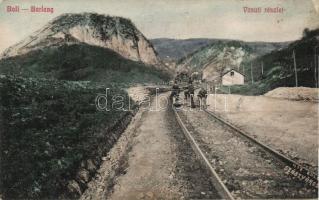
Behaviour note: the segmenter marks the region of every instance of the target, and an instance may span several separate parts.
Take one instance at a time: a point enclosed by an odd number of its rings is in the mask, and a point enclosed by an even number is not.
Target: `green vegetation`
[[[169,75],[143,63],[129,60],[108,49],[83,44],[65,45],[57,47],[50,47],[19,56],[4,59],[0,61],[0,74],[6,74],[1,76],[0,84],[1,96],[0,102],[3,121],[1,139],[1,151],[2,155],[1,166],[2,193],[7,197],[14,198],[57,198],[57,196],[65,193],[67,182],[75,178],[80,162],[91,158],[99,165],[98,159],[109,150],[114,142],[114,137],[108,135],[115,124],[123,120],[131,112],[98,112],[95,106],[95,98],[98,93],[103,93],[106,87],[112,88],[112,92],[125,96],[128,101],[127,93],[122,89],[138,83],[143,84],[163,81],[168,79]]]
[[[314,50],[318,43],[317,37],[319,36],[319,29],[310,31],[310,30],[305,31],[303,38],[290,44],[287,48],[277,50],[263,56],[257,58],[252,61],[246,61],[242,63],[246,77],[246,81],[250,85],[232,87],[233,92],[244,94],[262,94],[277,87],[295,87],[295,76],[293,55],[293,51],[295,51],[298,77],[298,86],[311,87],[315,87],[316,85],[315,77],[318,76],[318,67],[317,70],[317,74],[315,74],[314,55],[315,54]],[[254,84],[251,84],[252,77],[251,74],[251,62],[253,67]],[[264,72],[262,75],[262,65],[263,64]]]
[[[141,84],[165,81],[169,80],[169,74],[165,72],[156,69],[152,66],[148,66],[143,63],[129,60],[124,58],[115,52],[111,50],[100,47],[92,46],[82,43],[83,44],[64,45],[57,47],[50,47],[36,51],[33,51],[28,54],[4,59],[0,61],[0,73],[9,74],[17,74],[29,77],[38,77],[52,79],[52,78],[76,81],[81,80],[98,82],[102,84],[107,83],[121,84],[123,87],[127,87],[132,84],[141,83]]]
[[[229,42],[233,40],[221,39],[202,38],[184,39],[186,40],[180,39],[158,38],[156,39],[152,39],[151,41],[154,45],[155,48],[162,60],[167,61],[167,62],[180,60],[187,55],[188,55],[195,51],[198,51],[198,49],[203,48],[208,45],[210,46],[219,42]],[[239,43],[243,46],[247,46],[252,49],[253,55],[264,55],[270,52],[275,49],[279,49],[288,45],[288,42],[279,42],[275,43],[271,42],[255,42],[233,41]]]
[[[244,85],[224,86],[221,87],[220,90],[223,93],[229,93],[229,89],[232,94],[253,95],[262,95],[271,90],[275,88],[280,87],[284,85],[286,85],[288,78],[293,79],[293,76],[287,77],[284,78],[282,74],[281,75],[282,69],[280,66],[276,66],[270,70],[265,74],[265,78],[261,80],[254,81],[254,83],[249,82]]]
[[[100,93],[105,93],[105,88],[109,88],[108,104],[114,94],[123,96],[127,107],[129,98],[124,89],[136,84],[146,84],[166,81],[170,79],[170,75],[165,71],[152,66],[125,58],[112,50],[79,42],[67,34],[65,40],[56,39],[43,42],[50,42],[44,47],[39,43],[39,49],[20,55],[0,60],[0,139],[1,155],[0,193],[6,199],[53,199],[75,197],[66,189],[70,180],[75,180],[82,192],[86,186],[77,173],[80,168],[89,171],[91,177],[96,172],[87,168],[87,160],[92,161],[94,166],[98,168],[102,157],[108,152],[132,117],[132,111],[98,111],[95,105],[95,98]],[[76,26],[91,26],[97,29],[91,34],[97,34],[102,41],[115,34],[125,38],[133,39],[136,45],[139,32],[131,21],[123,18],[88,13],[84,14],[64,14],[51,22],[53,32],[64,31]],[[135,107],[134,102],[130,102],[131,107]]]
[[[232,48],[230,47],[238,48],[242,48],[243,51],[248,53],[244,56],[246,57],[244,58],[248,59],[248,54],[252,52],[252,48],[242,42],[238,41],[219,41],[206,46],[205,46],[199,49],[185,57],[181,59],[177,62],[178,65],[182,65],[186,62],[191,68],[198,68],[200,69],[205,66],[205,64],[210,62],[214,60],[214,59],[218,59],[218,57],[224,50],[224,48]],[[224,58],[219,58],[222,59]]]
[[[119,34],[123,36],[128,39],[132,39],[138,41],[136,34],[139,32],[132,21],[128,19],[120,17],[115,17],[107,15],[103,15],[95,13],[82,13],[80,14],[65,14],[58,17],[51,23],[53,25],[52,30],[58,32],[72,28],[78,25],[81,26],[89,26],[97,29],[96,34],[100,36],[102,40],[107,40],[113,35]]]
[[[87,82],[75,82],[28,78],[0,75],[0,82],[0,110],[2,118],[1,130],[1,193],[7,198],[56,198],[64,192],[67,182],[73,178],[82,160],[92,159],[99,163],[97,158],[110,149],[112,144],[109,130],[127,115],[132,113],[122,111],[104,112],[98,111],[95,106],[95,98],[98,93],[105,93],[105,88],[95,86]],[[115,93],[124,96],[126,104],[129,96],[122,90],[111,85],[111,89],[108,98],[110,104],[111,98]]]
[[[135,84],[143,84],[159,82],[169,79],[169,75],[143,63],[126,59],[115,52],[111,50],[82,43],[70,45],[51,46],[25,54],[0,60],[0,110],[3,120],[0,128],[1,134],[1,192],[5,198],[29,198],[33,199],[48,198],[56,199],[61,195],[71,197],[66,188],[68,181],[74,180],[81,162],[89,159],[94,160],[94,164],[98,167],[101,157],[110,150],[117,137],[110,135],[113,131],[122,130],[118,123],[123,123],[132,112],[102,112],[97,110],[95,106],[95,98],[98,93],[103,93],[107,87],[112,89],[110,95],[115,92],[128,100],[127,92],[119,88],[127,88]],[[77,180],[82,190],[87,187]],[[95,172],[90,172],[92,176]]]

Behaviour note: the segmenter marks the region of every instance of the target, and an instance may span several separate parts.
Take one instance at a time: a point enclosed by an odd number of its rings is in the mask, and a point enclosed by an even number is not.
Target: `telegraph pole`
[[[315,88],[319,87],[317,85],[318,82],[317,79],[317,68],[316,63],[313,67],[313,63],[311,61],[311,69],[314,67],[314,76],[315,84]]]
[[[318,59],[317,66],[315,66],[315,80],[316,82],[315,87],[318,88],[318,77],[317,72],[318,74],[317,70],[319,69],[319,56],[316,58]]]
[[[318,79],[317,70],[319,69],[319,54],[318,56],[318,60],[317,64],[318,66],[316,66],[316,85],[318,89]]]
[[[295,83],[296,87],[298,87],[298,83],[297,70],[296,61],[295,50],[293,50],[293,54],[294,64],[295,78]]]
[[[318,74],[317,76],[318,71],[317,70],[319,69],[319,54],[318,56],[318,60],[317,64],[318,66],[316,66],[316,86],[318,89]]]
[[[252,85],[254,83],[253,72],[253,67],[251,62],[251,77]]]

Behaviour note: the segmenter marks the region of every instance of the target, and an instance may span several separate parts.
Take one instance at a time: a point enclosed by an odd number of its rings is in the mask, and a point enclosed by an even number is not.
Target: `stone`
[[[96,167],[91,159],[89,159],[89,161],[88,159],[86,164],[87,166],[87,170],[91,172],[94,172],[96,169]]]
[[[86,183],[88,182],[90,178],[89,171],[85,170],[87,169],[81,168],[83,169],[80,169],[77,175],[77,179],[82,182]]]
[[[153,198],[154,196],[155,195],[151,192],[147,192],[146,194],[149,198]]]
[[[143,194],[145,193],[140,193],[137,195],[137,199],[143,199],[145,195]]]
[[[72,194],[76,195],[77,196],[81,195],[82,193],[81,189],[78,183],[74,180],[73,180],[69,182],[67,186],[68,191]]]

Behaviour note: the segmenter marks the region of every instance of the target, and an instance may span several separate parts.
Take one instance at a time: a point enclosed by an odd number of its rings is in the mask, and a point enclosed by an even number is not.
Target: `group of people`
[[[195,108],[195,104],[194,100],[195,90],[193,83],[190,79],[187,86],[183,88],[184,92],[184,98],[186,102],[190,102],[190,106],[191,108]],[[207,107],[206,106],[207,90],[203,87],[202,86],[197,94],[197,95],[199,103],[199,106],[203,107]],[[179,99],[179,94],[181,91],[176,81],[175,81],[172,87],[172,90],[171,97],[177,99],[175,98]]]

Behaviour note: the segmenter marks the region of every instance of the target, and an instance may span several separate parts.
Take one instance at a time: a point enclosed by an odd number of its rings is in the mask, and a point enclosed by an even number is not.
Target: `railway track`
[[[292,160],[286,156],[277,151],[265,144],[261,142],[250,136],[252,134],[249,134],[228,122],[226,120],[214,113],[205,109],[204,111],[209,115],[214,118],[216,119],[226,126],[234,130],[235,132],[248,139],[257,145],[261,147],[267,151],[271,153],[283,162],[286,163],[287,167],[293,168],[298,170],[300,174],[301,174],[308,177],[311,181],[308,182],[308,184],[314,187],[318,187],[318,178],[317,173],[307,168]]]
[[[223,199],[238,199],[294,198],[317,198],[317,176],[302,166],[264,144],[249,136],[248,134],[234,126],[213,113],[197,109],[191,111],[179,110],[174,108],[174,112],[177,120],[182,130],[192,147],[198,158],[205,167],[210,175],[210,179],[215,188]]]

